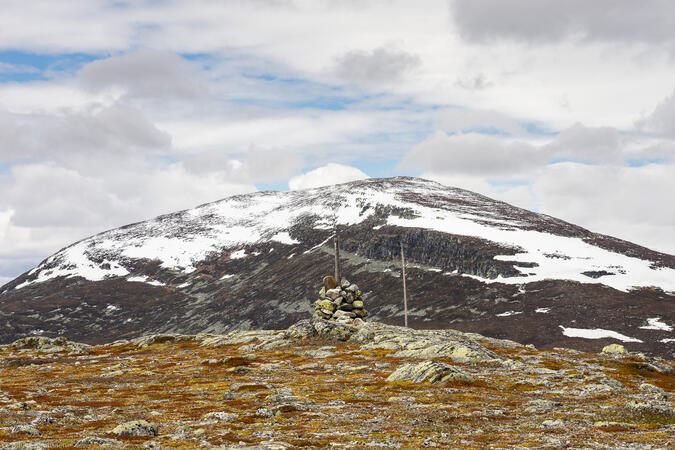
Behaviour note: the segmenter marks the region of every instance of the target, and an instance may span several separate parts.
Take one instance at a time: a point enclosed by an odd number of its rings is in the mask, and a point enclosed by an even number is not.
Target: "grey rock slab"
[[[122,445],[121,441],[114,439],[93,436],[92,437],[88,437],[78,440],[75,444],[75,446],[79,447],[95,445],[105,446],[118,447]]]
[[[114,428],[111,432],[114,434],[121,436],[158,436],[158,425],[154,423],[143,420],[136,420],[129,422],[123,423]]]
[[[423,382],[436,383],[451,380],[468,380],[470,377],[457,368],[448,365],[437,361],[430,360],[415,364],[414,363],[406,364],[398,368],[385,379],[389,382],[398,381],[409,381],[417,383],[425,383]]]

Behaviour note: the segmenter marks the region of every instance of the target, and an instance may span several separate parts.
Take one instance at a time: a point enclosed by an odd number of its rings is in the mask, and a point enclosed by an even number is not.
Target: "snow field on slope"
[[[675,270],[668,268],[650,269],[651,262],[608,251],[591,245],[578,238],[565,237],[537,231],[505,229],[490,227],[441,210],[423,210],[429,208],[421,208],[422,218],[408,219],[392,216],[387,222],[392,225],[430,229],[447,233],[479,237],[500,244],[519,248],[517,255],[499,255],[494,258],[502,261],[536,262],[538,267],[516,268],[528,276],[522,277],[499,277],[492,280],[485,279],[475,276],[471,277],[487,282],[499,282],[509,284],[518,284],[549,279],[560,279],[576,281],[584,283],[601,283],[622,291],[626,291],[633,287],[648,286],[658,286],[667,291],[675,291]],[[582,274],[582,272],[605,270],[614,274],[595,279]],[[546,254],[564,255],[569,258],[550,258]]]
[[[570,337],[575,337],[589,339],[594,339],[611,338],[623,341],[624,342],[635,342],[642,343],[643,341],[639,339],[630,337],[614,331],[596,328],[597,329],[591,329],[571,328],[560,325],[563,335]]]
[[[369,185],[356,187],[344,185],[300,191],[259,193],[254,195],[232,197],[179,213],[96,235],[63,250],[45,262],[58,258],[61,262],[58,268],[46,270],[37,267],[38,275],[36,280],[24,283],[16,288],[60,276],[80,276],[93,281],[129,274],[122,264],[126,258],[158,259],[162,267],[189,273],[210,254],[262,242],[273,241],[290,245],[299,243],[289,235],[290,228],[303,216],[310,215],[320,218],[314,225],[316,229],[332,229],[334,224],[351,225],[360,223],[372,215],[376,205],[412,209],[418,217],[409,219],[391,215],[386,222],[391,225],[429,229],[452,234],[479,237],[499,244],[519,248],[519,254],[496,256],[500,260],[538,263],[537,267],[519,269],[527,276],[489,280],[471,276],[482,281],[518,284],[546,279],[562,279],[590,283],[601,283],[623,291],[640,286],[658,286],[667,291],[675,291],[675,270],[668,268],[650,269],[651,262],[615,253],[590,245],[577,238],[564,237],[542,232],[512,229],[524,223],[490,217],[491,208],[472,205],[459,212],[439,207],[429,207],[400,199],[402,193],[421,196],[448,195],[457,200],[470,200],[479,204],[486,201],[466,191],[446,188],[435,183],[421,182],[406,182],[401,185],[391,184],[385,190]],[[614,273],[594,280],[581,272],[605,270]],[[105,255],[109,270],[91,261],[88,255],[95,256]],[[231,258],[248,256],[240,249],[230,254]],[[568,258],[550,258],[545,254],[557,254]],[[475,219],[491,222],[495,225],[478,224]]]

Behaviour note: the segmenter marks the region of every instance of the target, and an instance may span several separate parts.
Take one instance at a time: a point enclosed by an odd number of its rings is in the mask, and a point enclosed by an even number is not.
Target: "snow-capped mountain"
[[[233,197],[102,233],[76,243],[51,256],[30,271],[0,289],[0,310],[8,319],[0,337],[5,342],[35,330],[95,341],[158,331],[200,332],[252,327],[266,328],[283,327],[308,314],[322,275],[332,273],[332,237],[336,228],[341,235],[344,276],[362,285],[371,314],[381,321],[400,322],[399,249],[402,241],[409,264],[412,326],[458,328],[543,345],[573,345],[589,349],[616,339],[634,343],[637,348],[659,353],[672,353],[675,289],[675,257],[596,233],[548,216],[537,214],[470,192],[417,178],[373,179],[302,191],[253,193]]]

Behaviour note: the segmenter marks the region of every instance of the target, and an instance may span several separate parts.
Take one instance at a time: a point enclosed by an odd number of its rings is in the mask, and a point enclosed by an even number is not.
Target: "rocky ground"
[[[353,327],[318,320],[301,322],[285,331],[250,331],[219,335],[158,335],[94,346],[44,338],[27,338],[0,348],[0,448],[35,448],[83,446],[107,446],[111,448],[215,447],[227,448],[368,447],[414,448],[419,447],[466,448],[519,447],[556,448],[672,448],[675,444],[675,366],[674,362],[625,352],[621,346],[606,348],[607,353],[594,354],[562,349],[539,351],[533,347],[450,330],[414,330],[374,323]]]

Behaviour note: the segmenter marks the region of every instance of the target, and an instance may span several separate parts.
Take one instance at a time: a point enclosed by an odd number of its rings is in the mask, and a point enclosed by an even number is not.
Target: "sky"
[[[272,189],[297,189],[370,177],[417,176],[470,190],[667,253],[675,254],[675,3],[668,0],[460,0],[426,1],[160,0],[109,1],[1,0],[0,29],[0,284],[9,281],[64,246],[101,231],[241,193]]]

